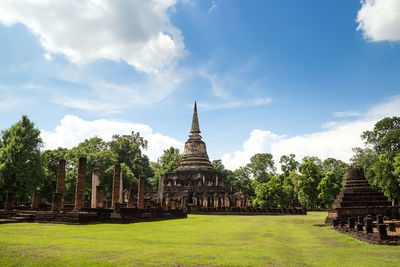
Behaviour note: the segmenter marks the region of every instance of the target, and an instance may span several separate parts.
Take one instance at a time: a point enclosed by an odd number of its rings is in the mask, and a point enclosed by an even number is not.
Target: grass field
[[[381,246],[364,244],[349,237],[335,232],[326,227],[313,226],[323,223],[326,213],[310,212],[308,216],[219,216],[189,215],[187,219],[122,225],[114,224],[86,225],[82,226],[28,223],[0,225],[0,266],[95,266],[118,265],[171,265],[276,266],[400,266],[400,247]]]

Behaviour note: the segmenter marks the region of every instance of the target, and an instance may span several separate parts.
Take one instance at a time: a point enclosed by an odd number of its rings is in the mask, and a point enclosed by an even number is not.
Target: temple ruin
[[[371,187],[365,177],[363,168],[358,166],[350,166],[348,169],[346,183],[340,194],[336,197],[331,210],[329,210],[325,223],[333,226],[336,230],[368,243],[379,244],[400,245],[400,232],[395,229],[400,227],[400,207],[391,205],[393,204],[386,198],[383,193],[379,192]],[[389,232],[387,229],[389,226]]]

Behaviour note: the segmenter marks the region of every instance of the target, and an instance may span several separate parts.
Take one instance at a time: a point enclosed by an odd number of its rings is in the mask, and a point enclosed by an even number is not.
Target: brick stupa
[[[347,180],[345,185],[340,194],[336,198],[332,206],[332,208],[329,212],[325,222],[328,224],[332,224],[334,220],[340,220],[360,216],[364,217],[367,215],[375,216],[379,214],[393,218],[399,216],[399,207],[392,206],[390,201],[385,197],[383,193],[377,191],[370,186],[365,177],[363,168],[358,166],[349,166],[347,174]]]
[[[178,167],[173,171],[160,176],[158,194],[158,201],[164,205],[168,205],[173,202],[178,206],[185,207],[189,206],[208,207],[219,206],[224,202],[225,196],[232,193],[225,185],[222,177],[219,177],[216,171],[212,166],[207,153],[205,142],[202,140],[197,111],[197,105],[195,102],[189,139],[186,141],[181,161]]]

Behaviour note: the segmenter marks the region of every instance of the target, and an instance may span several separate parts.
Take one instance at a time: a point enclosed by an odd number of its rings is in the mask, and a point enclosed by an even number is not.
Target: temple
[[[335,222],[339,223],[340,220],[346,220],[352,217],[356,218],[359,216],[364,217],[368,215],[374,217],[380,214],[392,218],[397,218],[399,215],[399,207],[395,206],[385,197],[383,193],[377,191],[370,186],[365,177],[363,168],[358,166],[350,166],[347,173],[347,180],[345,185],[340,194],[336,198],[332,206],[332,208],[328,213],[326,220],[326,224],[335,224]]]
[[[173,171],[160,176],[158,192],[158,200],[164,207],[169,206],[179,206],[186,207],[190,210],[195,211],[197,207],[224,207],[237,206],[229,204],[232,200],[233,194],[230,189],[225,186],[223,178],[218,176],[217,172],[213,168],[209,159],[206,148],[206,144],[202,140],[197,111],[197,105],[195,102],[190,134],[189,138],[185,144],[184,150],[180,164],[177,169]]]

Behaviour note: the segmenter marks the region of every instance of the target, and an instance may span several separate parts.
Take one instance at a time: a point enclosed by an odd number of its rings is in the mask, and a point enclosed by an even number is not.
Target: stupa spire
[[[199,124],[197,112],[197,104],[195,100],[193,116],[192,121],[191,129],[190,133],[195,136],[199,135],[199,133],[201,133],[199,126]]]

